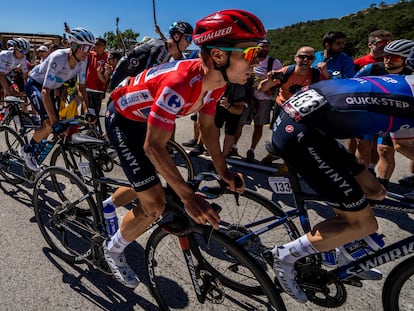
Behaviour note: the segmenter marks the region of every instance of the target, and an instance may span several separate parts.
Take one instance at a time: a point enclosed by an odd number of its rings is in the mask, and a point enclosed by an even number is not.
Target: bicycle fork
[[[188,237],[186,236],[180,236],[179,239],[180,246],[184,256],[188,270],[190,274],[194,289],[197,295],[197,298],[199,302],[203,304],[205,300],[205,295],[203,295],[201,288],[198,281],[199,276],[198,275],[196,271],[196,267],[194,265],[193,259],[190,248],[190,242]]]

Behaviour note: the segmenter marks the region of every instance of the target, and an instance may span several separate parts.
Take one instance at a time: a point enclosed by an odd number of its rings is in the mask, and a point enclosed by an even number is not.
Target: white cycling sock
[[[103,207],[104,207],[110,204],[111,205],[113,205],[116,209],[117,207],[114,203],[111,195],[110,197],[103,201]]]
[[[122,237],[122,235],[119,228],[118,230],[111,238],[108,242],[107,245],[107,249],[111,252],[118,253],[122,253],[126,247],[131,243],[127,241]]]
[[[272,253],[280,258],[282,262],[293,263],[302,258],[319,252],[313,246],[306,235],[305,235],[293,241],[288,243],[281,246],[277,246],[273,248]]]

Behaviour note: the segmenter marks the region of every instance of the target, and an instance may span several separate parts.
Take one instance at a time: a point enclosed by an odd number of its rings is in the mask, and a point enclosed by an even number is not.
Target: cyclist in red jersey
[[[168,153],[165,147],[173,129],[176,117],[193,113],[198,111],[200,128],[205,143],[213,160],[217,172],[229,186],[231,190],[243,192],[244,184],[236,189],[234,178],[238,175],[228,170],[219,142],[219,133],[214,122],[215,108],[224,91],[228,82],[244,84],[250,76],[258,52],[257,42],[265,37],[265,30],[260,20],[251,13],[241,10],[223,10],[212,14],[197,22],[193,35],[194,43],[200,47],[200,59],[166,63],[146,70],[136,76],[126,80],[113,91],[106,115],[106,127],[109,139],[116,150],[123,168],[131,184],[131,189],[120,188],[103,203],[118,206],[126,204],[138,196],[140,203],[125,215],[119,230],[103,245],[105,258],[114,276],[126,286],[133,288],[137,286],[139,281],[136,275],[126,262],[124,254],[125,247],[139,236],[163,213],[165,206],[165,195],[157,175],[161,174],[167,182],[182,200],[185,210],[194,221],[200,224],[210,223],[217,230],[219,226],[219,216],[202,197],[194,193],[182,177]]]

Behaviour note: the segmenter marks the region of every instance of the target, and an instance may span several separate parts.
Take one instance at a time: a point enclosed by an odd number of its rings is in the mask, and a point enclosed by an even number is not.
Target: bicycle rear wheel
[[[14,169],[11,165],[12,161],[16,166],[16,175],[18,170],[21,174],[25,169],[22,160],[19,155],[21,149],[24,143],[21,137],[14,130],[7,126],[0,126],[0,173],[4,178],[8,182],[12,184],[17,184],[21,183],[25,180],[12,173]]]
[[[414,310],[414,300],[413,296],[414,286],[414,257],[411,257],[403,261],[392,270],[388,276],[385,282],[383,287],[382,298],[383,303],[384,311],[399,311]]]
[[[272,282],[268,276],[246,252],[235,244],[227,237],[219,232],[213,232],[208,243],[205,242],[205,231],[209,231],[208,227],[199,226],[192,228],[192,233],[187,236],[190,242],[191,253],[185,255],[181,249],[179,237],[164,231],[159,227],[152,233],[147,243],[146,252],[146,272],[150,285],[151,291],[161,310],[197,310],[201,309],[207,310],[286,310],[283,302],[280,296],[276,291]],[[238,279],[238,284],[247,284],[247,287],[256,286],[261,287],[262,296],[235,290],[225,286],[227,278]],[[204,292],[205,302],[200,302],[195,291]],[[186,261],[190,256],[195,268],[188,270]],[[193,288],[193,280],[199,285],[198,289]],[[232,270],[235,264],[239,265],[237,271]]]
[[[99,227],[96,214],[97,208],[92,196],[88,194],[88,190],[81,180],[75,175],[64,168],[56,167],[48,167],[40,175],[34,187],[33,200],[33,205],[36,219],[40,230],[47,243],[58,256],[67,262],[73,264],[85,262],[84,257],[89,251],[91,247],[93,237],[97,232]]]

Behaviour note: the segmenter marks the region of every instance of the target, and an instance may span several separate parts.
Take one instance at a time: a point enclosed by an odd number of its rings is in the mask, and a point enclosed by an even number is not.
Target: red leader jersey
[[[118,88],[112,92],[111,97],[118,112],[125,117],[132,120],[144,122],[149,122],[149,124],[168,131],[173,131],[176,117],[183,116],[198,111],[211,115],[215,114],[216,105],[217,101],[221,98],[227,86],[208,92],[203,98],[201,106],[194,109],[194,106],[201,94],[202,86],[202,78],[204,74],[200,58],[193,60],[184,60],[173,62],[168,62],[163,64],[146,70],[134,77],[129,78]]]

